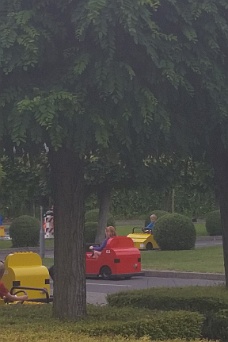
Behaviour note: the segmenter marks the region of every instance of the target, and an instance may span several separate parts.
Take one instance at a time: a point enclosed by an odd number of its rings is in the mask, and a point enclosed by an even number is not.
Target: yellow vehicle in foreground
[[[12,295],[22,294],[28,295],[28,300],[24,303],[31,302],[35,302],[48,303],[53,300],[50,296],[50,279],[48,269],[42,265],[42,260],[40,256],[36,253],[30,252],[16,252],[18,253],[9,254],[6,258],[4,263],[5,267],[5,271],[3,276],[2,281],[7,289],[9,290]],[[0,306],[5,304],[5,300],[0,298]]]
[[[159,247],[157,243],[154,238],[153,234],[148,232],[142,232],[141,228],[134,227],[131,234],[128,235],[128,238],[129,237],[133,240],[134,244],[135,247],[141,250],[146,250],[159,249]],[[138,230],[140,230],[140,232],[135,232],[136,228]]]

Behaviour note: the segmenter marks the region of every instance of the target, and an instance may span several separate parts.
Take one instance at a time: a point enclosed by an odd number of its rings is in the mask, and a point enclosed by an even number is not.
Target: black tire
[[[107,266],[103,266],[100,271],[100,274],[102,278],[103,279],[105,280],[110,279],[112,273],[110,267]]]
[[[152,250],[153,248],[153,246],[151,242],[148,242],[146,245],[146,250]]]

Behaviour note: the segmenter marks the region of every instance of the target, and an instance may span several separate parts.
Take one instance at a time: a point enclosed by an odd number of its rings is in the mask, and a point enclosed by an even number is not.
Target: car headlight
[[[140,248],[145,248],[145,244],[140,244]]]

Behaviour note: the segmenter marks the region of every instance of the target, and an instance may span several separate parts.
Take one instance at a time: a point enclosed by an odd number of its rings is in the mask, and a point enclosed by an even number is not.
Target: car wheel
[[[103,279],[109,279],[112,273],[110,268],[107,266],[103,266],[100,271],[100,274]]]
[[[146,250],[152,250],[153,248],[153,246],[151,242],[148,242],[146,245]]]

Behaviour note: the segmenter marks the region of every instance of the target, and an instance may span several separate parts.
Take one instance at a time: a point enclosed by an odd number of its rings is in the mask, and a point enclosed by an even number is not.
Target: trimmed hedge
[[[157,220],[158,219],[163,216],[169,213],[169,212],[161,210],[152,210],[154,211],[150,211],[152,212],[146,217],[144,226],[146,227],[150,222],[150,217],[153,213],[154,214],[157,216]]]
[[[41,341],[52,341],[51,336],[61,341],[60,337],[64,336],[66,341],[73,341],[77,340],[77,336],[83,335],[92,336],[100,336],[95,339],[101,341],[109,336],[114,341],[121,341],[124,336],[131,339],[143,337],[143,341],[148,341],[148,336],[153,340],[168,340],[184,338],[189,340],[201,337],[201,332],[203,325],[204,317],[198,313],[180,311],[178,312],[170,312],[152,311],[143,309],[123,308],[122,309],[105,306],[88,306],[88,315],[86,319],[75,322],[60,322],[52,317],[52,305],[26,305],[14,306],[6,305],[1,308],[0,325],[5,327],[9,326],[9,316],[10,318],[10,330],[2,329],[8,332],[8,336],[16,332],[23,341],[36,341],[35,336],[38,335]],[[118,340],[118,335],[123,337]],[[9,337],[7,340],[13,341]]]
[[[108,324],[107,319],[103,324],[96,323],[96,325],[80,329],[80,332],[87,333],[91,336],[114,335],[120,335],[126,337],[135,336],[133,337],[139,338],[144,336],[148,336],[154,340],[162,340],[180,338],[190,339],[199,338],[201,335],[204,319],[203,315],[195,312],[177,311],[179,312],[162,312],[160,311],[150,312],[150,315],[145,315],[145,313],[138,310],[135,313],[135,317],[128,321],[129,316],[124,317],[123,321],[114,321],[110,324]]]
[[[107,296],[108,303],[111,307],[126,308],[127,306],[141,310],[141,308],[146,308],[152,310],[167,310],[168,312],[177,310],[181,310],[194,312],[198,312],[204,315],[205,318],[201,334],[204,338],[215,339],[226,342],[228,341],[228,290],[220,286],[215,287],[196,287],[174,288],[167,288],[140,290],[115,294],[111,294]]]
[[[87,211],[85,215],[85,222],[98,222],[99,214],[99,209],[93,209],[88,211]],[[107,226],[115,226],[115,220],[113,216],[114,215],[108,214]]]
[[[154,237],[157,242],[159,246],[162,250],[188,250],[194,248],[196,239],[196,231],[194,225],[188,217],[178,214],[166,214],[159,219],[156,223],[153,231]]]
[[[9,229],[9,234],[12,239],[12,246],[15,247],[34,247],[39,245],[39,238],[40,224],[39,220],[34,217],[28,216],[29,215],[24,215],[15,219],[12,223]]]
[[[220,211],[218,210],[210,212],[206,215],[206,229],[209,235],[211,236],[222,235],[222,231],[221,220]]]
[[[228,309],[224,310],[220,310],[219,312],[213,313],[212,312],[208,314],[204,323],[202,332],[203,336],[207,337],[211,339],[218,339],[221,341],[227,342],[228,340]]]
[[[172,288],[153,288],[149,289],[115,293],[116,294],[109,294],[107,297],[108,304],[113,307],[123,308],[128,306],[136,308],[146,308],[152,310],[174,310],[197,311],[204,314],[210,312],[218,312],[221,310],[228,309],[228,291],[225,287],[219,286],[211,287],[194,287]]]

